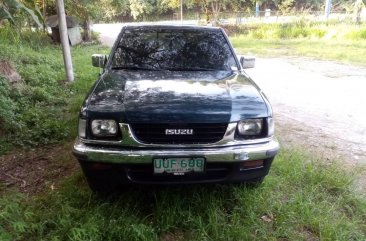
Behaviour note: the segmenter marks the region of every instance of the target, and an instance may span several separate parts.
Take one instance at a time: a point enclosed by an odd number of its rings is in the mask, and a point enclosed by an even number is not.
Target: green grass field
[[[0,241],[25,240],[29,241],[84,240],[150,240],[170,241],[189,240],[276,240],[280,241],[305,240],[366,240],[366,195],[355,191],[354,181],[362,171],[346,170],[334,161],[324,161],[302,151],[282,148],[281,152],[275,160],[269,175],[261,186],[254,188],[237,185],[180,186],[166,187],[131,187],[109,196],[98,196],[91,193],[79,168],[57,182],[56,188],[45,187],[44,191],[39,193],[21,193],[0,183]],[[23,78],[21,89],[13,90],[4,82],[0,86],[0,109],[2,122],[15,129],[5,129],[0,139],[0,153],[10,152],[15,148],[26,148],[54,143],[70,145],[76,134],[77,113],[85,95],[98,75],[98,69],[91,67],[91,53],[108,53],[108,49],[97,45],[72,47],[76,81],[70,85],[62,83],[64,78],[60,47],[45,40],[36,41],[30,36],[11,36],[10,31],[4,32],[0,29],[0,37],[8,41],[0,41],[1,59],[9,60],[17,69]],[[239,36],[230,38],[238,52],[243,54],[252,53],[262,56],[305,55],[317,58],[364,64],[366,44],[362,41],[351,42],[303,39],[291,40],[287,39],[257,40]],[[58,158],[66,165],[76,161],[68,153]],[[10,126],[15,121],[20,121],[25,131],[15,132],[17,126]],[[44,128],[50,128],[53,132],[45,132]]]
[[[231,40],[236,51],[240,54],[250,54],[263,57],[274,57],[297,56],[313,57],[314,59],[331,60],[343,63],[351,64],[366,65],[366,41],[342,41],[320,40],[308,40],[300,39],[290,40],[286,39],[278,40],[262,40],[249,39],[240,35],[239,37],[232,37]]]
[[[79,171],[61,185],[61,188],[31,197],[10,193],[0,198],[0,240],[145,240],[296,240],[366,240],[366,201],[352,190],[352,177],[358,173],[348,173],[335,164],[330,164],[293,150],[283,150],[275,160],[273,168],[263,184],[256,188],[237,185],[222,185],[171,187],[136,187],[126,188],[110,196],[97,196],[91,193]]]
[[[293,23],[275,24],[259,24],[252,26],[242,25],[231,30],[227,28],[227,32],[231,32],[231,40],[238,53],[243,54],[252,54],[269,57],[296,56],[303,56],[312,57],[317,59],[332,60],[343,63],[348,63],[366,65],[366,31],[366,24],[357,25],[346,23],[337,23],[315,22],[298,21]]]
[[[14,88],[0,74],[0,155],[8,152],[15,147],[26,148],[57,143],[61,141],[73,139],[76,134],[77,113],[87,92],[98,77],[98,69],[91,66],[91,54],[96,53],[109,53],[108,49],[99,45],[77,46],[72,48],[75,78],[75,82],[67,85],[63,64],[61,46],[51,43],[50,38],[42,33],[35,33],[25,32],[21,34],[13,32],[11,28],[0,28],[0,61],[7,61],[11,63],[20,75],[22,79]]]

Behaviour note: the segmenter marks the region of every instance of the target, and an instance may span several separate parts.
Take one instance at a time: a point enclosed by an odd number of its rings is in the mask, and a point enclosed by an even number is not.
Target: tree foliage
[[[221,12],[254,12],[257,1],[260,7],[260,11],[270,8],[273,11],[279,11],[285,14],[294,11],[323,11],[324,7],[324,0],[64,0],[67,14],[76,16],[80,19],[86,35],[90,35],[89,26],[92,21],[112,22],[124,19],[131,20],[143,20],[154,15],[155,19],[161,16],[180,16],[180,8],[182,2],[185,15],[188,13],[198,13],[204,15],[204,19],[208,22],[216,22],[222,17]],[[37,26],[42,26],[45,16],[55,14],[55,0],[0,0],[0,20],[6,19],[14,25],[22,18],[29,22],[29,18]],[[356,0],[332,0],[332,10],[338,10],[350,12],[355,12],[355,8]],[[365,3],[366,0],[359,0],[358,2]],[[89,39],[91,36],[84,36],[84,39]]]
[[[130,4],[130,7],[131,15],[136,19],[140,16],[144,14],[149,14],[153,11],[154,7],[154,1],[146,0],[129,0]]]
[[[93,1],[95,0],[66,0],[65,3],[66,11],[67,15],[77,16],[81,22],[81,23],[83,30],[83,37],[84,41],[90,41],[91,39],[91,35],[90,26],[92,19],[98,18],[102,13],[103,15],[103,11],[101,11],[101,1],[99,0]]]
[[[34,2],[35,1],[24,1],[24,3],[20,1],[14,0],[1,0],[0,3],[0,21],[6,19],[13,25],[15,25],[20,22],[21,22],[22,18],[22,14],[24,14],[30,18],[37,27],[42,27],[43,25],[44,20],[42,16],[42,15]]]
[[[147,16],[169,15],[174,13],[179,16],[180,12],[181,0],[94,0],[66,0],[69,12],[82,18],[83,20],[87,16],[98,21],[116,21],[122,16],[140,20]],[[272,11],[278,11],[285,13],[296,11],[323,11],[324,7],[324,0],[182,0],[184,12],[194,12],[204,14],[207,21],[217,21],[220,17],[220,13],[225,11],[230,12],[254,12],[257,1],[260,7],[260,11],[263,11],[269,7]],[[332,0],[333,10],[344,10],[353,11],[353,7],[356,0]]]
[[[117,18],[122,15],[129,15],[130,13],[130,4],[129,0],[100,0],[100,6],[102,6],[103,15],[97,19],[101,19],[105,21],[112,21],[112,20]]]

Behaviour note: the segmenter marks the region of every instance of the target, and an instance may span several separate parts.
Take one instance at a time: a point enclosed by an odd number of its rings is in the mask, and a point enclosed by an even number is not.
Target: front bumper
[[[254,160],[260,160],[272,158],[276,155],[279,149],[279,145],[276,139],[272,138],[268,142],[253,144],[220,147],[182,148],[165,149],[159,148],[145,148],[111,147],[106,147],[82,143],[78,138],[76,141],[73,148],[73,153],[78,159],[80,161],[104,163],[127,164],[151,164],[153,159],[159,157],[193,157],[205,157],[207,163],[216,162],[238,162]]]
[[[83,143],[81,140],[76,140],[73,150],[73,154],[77,157],[85,174],[88,179],[98,180],[97,183],[108,183],[108,185],[131,184],[155,184],[164,185],[168,184],[219,183],[238,183],[260,179],[267,175],[272,162],[279,149],[279,144],[275,138],[270,138],[268,141],[252,144],[210,147],[179,147],[169,148],[143,147],[103,146]],[[205,171],[202,173],[197,173],[187,174],[183,176],[165,175],[156,175],[153,171],[153,159],[165,157],[204,157],[206,161]],[[255,161],[258,160],[263,160],[263,165],[258,167],[246,169],[242,169],[243,164],[247,161]]]

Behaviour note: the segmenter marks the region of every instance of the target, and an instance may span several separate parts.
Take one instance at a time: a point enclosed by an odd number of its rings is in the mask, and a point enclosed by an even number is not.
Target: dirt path
[[[301,148],[313,150],[327,158],[337,158],[352,166],[366,164],[366,93],[366,68],[326,61],[319,61],[310,58],[281,58],[257,59],[256,68],[246,71],[264,91],[272,103],[275,112],[276,122],[282,141],[285,145],[296,144]]]
[[[64,178],[73,174],[77,170],[78,165],[71,152],[71,142],[70,144],[42,147],[26,151],[26,150],[19,151],[0,157],[0,193],[10,189],[14,189],[31,195],[41,192],[57,189],[60,183]]]

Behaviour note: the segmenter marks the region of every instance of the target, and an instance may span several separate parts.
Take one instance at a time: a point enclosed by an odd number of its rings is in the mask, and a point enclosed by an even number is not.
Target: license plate
[[[185,173],[192,172],[203,172],[204,170],[205,159],[201,157],[186,158],[184,157],[182,158],[157,158],[153,160],[154,169],[154,173],[157,174],[165,174],[184,175]]]

